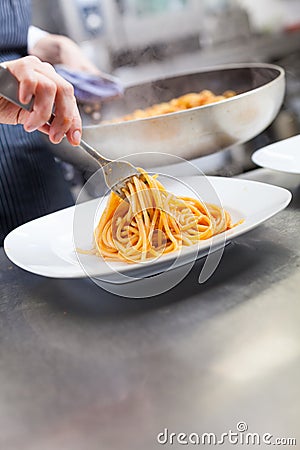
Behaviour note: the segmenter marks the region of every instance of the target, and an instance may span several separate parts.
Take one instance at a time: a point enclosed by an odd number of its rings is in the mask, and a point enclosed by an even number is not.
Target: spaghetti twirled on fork
[[[151,176],[145,172],[141,171],[141,176],[132,178],[124,190],[126,202],[112,192],[109,197],[107,205],[94,232],[95,246],[95,254],[111,260],[122,260],[128,262],[143,262],[177,250],[184,246],[191,246],[202,240],[209,238],[233,227],[229,213],[222,208],[215,205],[206,204],[196,199],[188,197],[178,197],[168,192],[155,176]]]

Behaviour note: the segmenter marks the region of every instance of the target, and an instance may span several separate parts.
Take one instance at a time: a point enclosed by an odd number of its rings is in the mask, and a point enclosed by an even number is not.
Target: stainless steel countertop
[[[220,265],[213,277],[202,286],[197,281],[201,260],[197,263],[186,279],[170,292],[148,300],[133,300],[121,298],[103,291],[88,280],[55,280],[32,275],[12,265],[1,249],[0,262],[0,448],[6,450],[151,450],[157,448],[198,448],[194,445],[159,445],[156,440],[157,434],[167,428],[171,432],[221,433],[236,429],[237,422],[246,421],[249,432],[296,438],[297,446],[285,448],[300,448],[300,242],[299,233],[300,211],[300,177],[259,169],[242,176],[287,187],[293,192],[293,200],[289,207],[265,223],[227,246]],[[222,446],[227,450],[232,447],[228,442]],[[271,448],[263,445],[258,448]]]

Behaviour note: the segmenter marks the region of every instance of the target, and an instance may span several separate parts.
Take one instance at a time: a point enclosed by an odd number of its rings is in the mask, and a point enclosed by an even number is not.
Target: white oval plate
[[[259,166],[266,168],[275,170],[285,172],[296,174],[300,174],[300,134],[292,137],[275,143],[262,148],[253,153],[252,157],[252,161]]]
[[[108,262],[94,255],[84,255],[77,252],[75,248],[91,249],[92,243],[93,230],[106,202],[103,198],[93,200],[54,213],[29,222],[13,230],[5,239],[4,248],[9,259],[18,266],[30,272],[47,277],[62,278],[100,277],[104,281],[115,283],[123,283],[150,276],[186,264],[223,246],[227,242],[257,226],[286,207],[291,199],[291,194],[288,190],[275,186],[258,182],[239,179],[216,177],[193,176],[181,179],[181,184],[174,180],[163,182],[170,191],[178,195],[200,196],[203,201],[217,204],[219,199],[222,206],[229,211],[234,222],[244,219],[243,223],[228,231],[191,247],[184,247],[182,251],[165,255],[156,260],[145,263],[129,264],[121,262]]]

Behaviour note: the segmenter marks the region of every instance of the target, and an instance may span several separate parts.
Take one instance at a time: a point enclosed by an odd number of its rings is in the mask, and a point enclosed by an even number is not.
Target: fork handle
[[[87,153],[95,159],[96,159],[98,163],[102,166],[104,166],[111,162],[111,160],[106,159],[103,157],[93,148],[86,142],[82,139],[81,140],[79,147],[83,148]]]
[[[18,81],[5,66],[3,62],[0,66],[0,96],[4,97],[4,98],[25,110],[32,111],[34,100],[34,98],[31,99],[30,103],[26,104],[21,103],[19,99],[19,83]]]

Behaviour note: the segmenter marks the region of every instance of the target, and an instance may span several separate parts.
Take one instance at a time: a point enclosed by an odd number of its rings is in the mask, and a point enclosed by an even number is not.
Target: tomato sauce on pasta
[[[107,205],[94,232],[95,248],[94,252],[99,256],[111,260],[120,260],[128,262],[144,262],[152,258],[178,250],[183,246],[191,246],[202,240],[209,238],[233,227],[230,214],[219,206],[204,203],[197,199],[188,197],[180,197],[168,192],[155,176],[151,176],[145,172],[141,171],[141,177],[134,176],[127,184],[124,190],[125,201],[112,192],[109,197]]]

